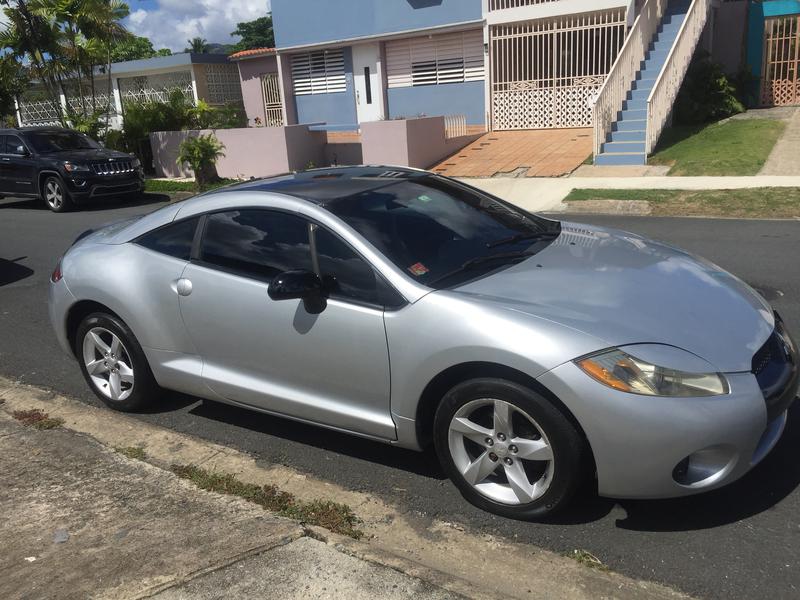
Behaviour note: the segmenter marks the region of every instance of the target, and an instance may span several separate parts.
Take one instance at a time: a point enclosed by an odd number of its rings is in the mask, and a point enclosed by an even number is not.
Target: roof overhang
[[[228,60],[236,62],[244,60],[267,57],[276,55],[276,50],[273,48],[257,48],[255,49],[246,50],[234,53],[228,56]]]

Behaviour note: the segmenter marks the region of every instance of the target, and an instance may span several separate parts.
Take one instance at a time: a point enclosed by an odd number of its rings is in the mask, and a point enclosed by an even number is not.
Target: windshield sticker
[[[426,274],[430,271],[426,266],[421,263],[417,263],[408,268],[408,269],[412,274],[418,277]]]

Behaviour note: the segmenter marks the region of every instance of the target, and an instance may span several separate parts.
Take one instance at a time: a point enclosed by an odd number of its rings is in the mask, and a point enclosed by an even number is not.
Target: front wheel
[[[72,206],[72,202],[64,184],[61,179],[55,176],[50,176],[45,179],[42,191],[42,196],[48,207],[52,212],[60,213],[68,211]]]
[[[152,403],[160,393],[160,389],[153,376],[141,347],[133,334],[125,324],[113,315],[101,313],[94,313],[85,318],[80,325],[77,332],[75,353],[79,361],[84,377],[96,395],[107,405],[113,409],[124,412],[137,411]]]
[[[475,506],[502,516],[523,520],[540,519],[558,510],[569,502],[581,482],[584,445],[583,438],[562,412],[545,397],[526,387],[509,381],[497,379],[476,379],[459,384],[444,397],[436,413],[434,425],[434,439],[437,453],[444,470],[466,499]]]

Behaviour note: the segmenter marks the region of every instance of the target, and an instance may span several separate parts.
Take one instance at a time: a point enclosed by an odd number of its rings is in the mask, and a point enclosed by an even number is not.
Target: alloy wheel
[[[449,425],[448,440],[449,448],[454,464],[466,482],[482,495],[496,502],[514,506],[528,504],[540,498],[547,492],[553,479],[555,463],[551,445],[542,429],[531,416],[517,406],[499,399],[479,399],[467,403],[456,412]]]
[[[49,206],[54,209],[57,210],[61,208],[64,202],[64,196],[63,191],[59,183],[53,180],[49,180],[46,184],[45,189],[45,199]]]
[[[134,376],[133,365],[129,354],[119,337],[107,329],[100,327],[95,327],[86,333],[83,343],[83,358],[85,367],[93,384],[104,396],[113,401],[122,401],[127,399],[133,391],[134,385]]]

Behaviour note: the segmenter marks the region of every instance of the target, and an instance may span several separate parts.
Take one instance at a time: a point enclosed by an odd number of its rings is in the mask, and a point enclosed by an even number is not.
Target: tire
[[[69,211],[73,206],[71,198],[62,180],[56,176],[48,176],[44,181],[40,195],[50,210],[56,213],[61,213]]]
[[[434,444],[443,469],[467,501],[484,510],[505,517],[521,520],[538,520],[554,513],[569,503],[583,479],[586,444],[578,430],[556,406],[545,397],[527,387],[504,379],[472,379],[457,385],[445,395],[436,412],[434,423]]]
[[[156,382],[142,349],[131,330],[115,316],[103,313],[93,313],[86,317],[78,327],[75,344],[75,353],[85,379],[98,398],[111,408],[123,412],[133,412],[141,410],[155,401],[160,395],[161,389]]]

